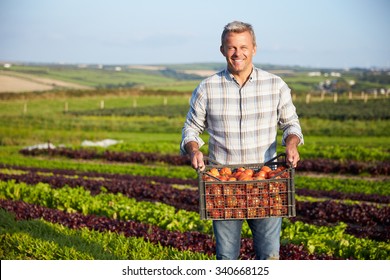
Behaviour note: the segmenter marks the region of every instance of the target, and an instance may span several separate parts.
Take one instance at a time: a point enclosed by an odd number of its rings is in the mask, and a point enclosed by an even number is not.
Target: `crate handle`
[[[221,165],[220,163],[214,160],[213,160],[206,156],[204,156],[203,159],[213,163],[217,165]],[[206,175],[213,178],[214,179],[218,181],[223,181],[218,178],[208,173],[205,173],[205,175]],[[201,172],[199,168],[196,169],[196,170],[199,175]]]
[[[266,162],[265,161],[264,165],[270,164],[275,162],[274,161],[280,157],[285,156],[286,156],[286,153],[282,153],[278,155]]]
[[[216,165],[223,165],[221,163],[217,162],[217,161],[210,158],[206,156],[204,156],[203,159],[208,161],[209,162],[210,162]]]
[[[204,155],[203,160],[206,161],[210,162],[216,165],[220,165],[222,164],[206,156],[205,157]],[[198,174],[199,173],[201,172],[199,166],[196,170]],[[214,176],[210,175],[210,176],[215,178]]]
[[[218,181],[223,181],[218,178],[206,172],[205,175],[206,175],[213,178],[214,179]]]
[[[279,154],[266,162],[263,164],[265,165],[269,164],[274,163],[275,160],[281,157],[286,156],[286,153],[282,153],[280,154]],[[223,165],[217,161],[210,158],[206,156],[204,156],[203,159],[208,161],[216,165]]]

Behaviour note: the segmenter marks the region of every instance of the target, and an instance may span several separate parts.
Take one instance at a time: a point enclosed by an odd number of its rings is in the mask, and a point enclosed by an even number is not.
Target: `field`
[[[219,65],[209,64],[202,68],[194,66],[148,67],[133,67],[126,70],[110,69],[21,65],[2,70],[9,77],[31,76],[35,79],[50,79],[89,88],[58,87],[40,90],[7,91],[0,93],[0,254],[2,260],[29,259],[126,260],[204,260],[215,259],[215,247],[210,220],[200,220],[196,172],[190,168],[188,158],[179,155],[179,142],[191,92],[201,78],[200,74],[218,70]],[[380,88],[389,89],[389,83],[358,71],[343,74],[346,80],[362,78],[356,87],[338,95],[328,92],[324,95],[314,89],[321,77],[308,77],[306,69],[281,71],[292,85],[295,102],[305,137],[305,145],[300,148],[302,160],[295,172],[297,217],[283,219],[280,259],[335,259],[390,260],[390,111],[390,97]],[[253,259],[251,235],[248,225],[243,223],[241,259]],[[97,145],[108,139],[118,141],[108,146]],[[96,145],[85,145],[85,139]],[[378,89],[378,94],[371,91],[373,87]],[[207,145],[202,149],[207,155]],[[280,145],[277,151],[284,152]]]

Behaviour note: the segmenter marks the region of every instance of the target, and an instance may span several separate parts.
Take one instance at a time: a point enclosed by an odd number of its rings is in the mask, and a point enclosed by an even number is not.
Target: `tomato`
[[[233,175],[237,180],[241,175],[243,172],[241,171],[236,171]]]
[[[264,177],[265,178],[267,174],[268,173],[263,170],[261,170],[253,175],[255,176],[253,177]]]
[[[225,209],[224,213],[225,215],[225,219],[231,219],[233,217],[233,213],[232,209]]]
[[[238,195],[242,195],[246,194],[245,188],[241,186],[237,186],[234,190],[235,190],[235,194]]]
[[[214,199],[214,204],[215,208],[223,208],[224,206],[224,200],[223,196],[216,196]]]
[[[282,183],[284,182],[280,183],[279,184],[279,188],[280,192],[287,192],[287,187],[286,183]]]
[[[209,170],[208,173],[215,177],[219,176],[220,174],[217,168],[213,168]]]
[[[220,175],[225,175],[230,176],[232,173],[231,169],[227,167],[222,167],[224,168],[221,168],[220,172],[219,170]]]
[[[222,212],[221,210],[213,209],[210,213],[211,218],[216,219],[222,218]]]
[[[256,207],[260,206],[261,203],[261,199],[258,197],[250,197],[252,198],[248,198],[248,205],[252,207]]]
[[[258,196],[260,192],[259,188],[256,186],[255,186],[250,190],[249,194],[253,195],[254,196]]]
[[[282,211],[280,210],[282,209],[278,209],[272,208],[270,210],[270,215],[273,216],[281,216]]]
[[[214,208],[214,204],[212,200],[208,199],[206,199],[206,209],[213,209]]]
[[[252,176],[249,175],[244,172],[238,177],[239,182],[240,181],[248,181],[252,180]]]
[[[272,178],[277,175],[278,172],[275,170],[273,170],[267,173],[268,179]]]
[[[238,200],[237,202],[237,197],[235,196],[230,196],[226,197],[226,206],[230,208],[235,207],[237,206]]]
[[[234,190],[233,186],[229,185],[225,185],[224,188],[224,195],[233,195],[234,191]]]
[[[254,172],[252,169],[247,169],[242,172],[244,173],[251,177],[253,176]]]
[[[213,195],[221,195],[222,193],[222,187],[218,185],[212,185],[210,193]]]
[[[285,171],[280,175],[282,179],[283,178],[289,178],[290,176],[288,171],[287,170]]]
[[[264,208],[260,208],[256,211],[258,212],[258,217],[266,217],[266,210]]]
[[[245,217],[245,213],[243,209],[235,209],[233,213],[235,218],[242,219],[246,218]]]
[[[280,190],[279,189],[279,185],[276,183],[270,183],[269,186],[269,192],[271,193],[278,194]]]
[[[264,171],[266,173],[270,172],[272,169],[268,166],[264,165],[260,170],[260,171]]]
[[[237,203],[237,207],[240,208],[245,208],[247,207],[247,203],[246,198],[238,198]]]
[[[283,166],[279,166],[276,170],[276,171],[280,172],[286,169],[287,168]]]
[[[248,218],[253,218],[257,217],[257,209],[255,208],[248,208]]]

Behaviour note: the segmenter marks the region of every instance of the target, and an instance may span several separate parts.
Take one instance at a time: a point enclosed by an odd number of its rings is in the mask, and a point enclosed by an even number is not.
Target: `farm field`
[[[215,247],[210,220],[201,220],[198,210],[199,203],[197,173],[190,168],[187,158],[179,155],[179,142],[192,88],[200,78],[191,76],[168,78],[153,68],[155,75],[137,72],[145,69],[132,69],[139,82],[130,81],[124,73],[109,72],[112,77],[97,75],[94,79],[91,73],[95,71],[70,70],[65,73],[36,67],[19,67],[33,75],[62,79],[73,82],[76,76],[85,77],[80,84],[95,88],[86,90],[58,90],[0,94],[0,255],[2,260],[41,260],[45,259],[104,260],[215,260]],[[385,95],[362,99],[359,91],[352,100],[345,93],[335,102],[333,95],[313,97],[309,104],[304,86],[301,92],[296,90],[295,102],[305,137],[305,145],[300,147],[302,161],[295,171],[296,203],[297,216],[283,219],[280,257],[285,260],[297,259],[302,260],[323,259],[390,260],[390,111],[390,98]],[[253,259],[250,227],[243,223],[241,259]],[[98,146],[108,139],[117,141],[112,146]],[[106,86],[95,84],[99,79],[104,82]],[[306,86],[307,79],[296,83]],[[207,145],[202,149],[207,155]]]

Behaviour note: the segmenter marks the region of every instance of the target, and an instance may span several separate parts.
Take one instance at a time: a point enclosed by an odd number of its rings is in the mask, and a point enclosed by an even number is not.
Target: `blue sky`
[[[220,36],[225,24],[236,19],[251,23],[254,27],[257,36],[258,50],[253,62],[262,64],[291,65],[318,67],[390,67],[390,0],[384,0],[256,0],[195,0],[191,1],[179,0],[109,0],[0,0],[0,61],[31,62],[107,64],[160,64],[212,62],[225,62],[224,57],[219,53]]]

